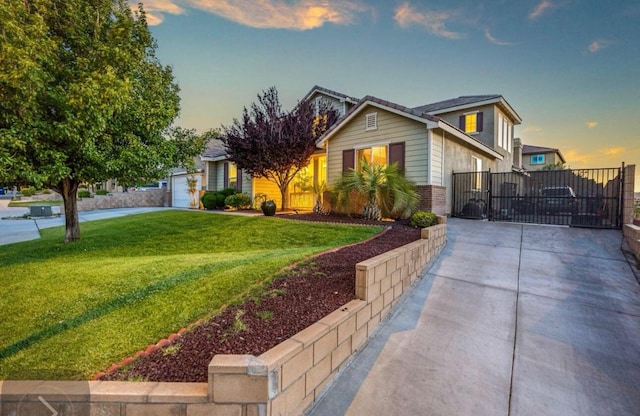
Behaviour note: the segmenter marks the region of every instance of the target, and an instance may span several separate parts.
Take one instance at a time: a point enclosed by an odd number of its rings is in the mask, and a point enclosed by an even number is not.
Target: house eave
[[[482,106],[495,104],[502,108],[515,122],[515,124],[522,124],[522,118],[518,114],[504,98],[505,97],[500,96],[500,97],[493,98],[485,100],[442,109],[430,112],[429,114],[437,115],[442,114],[458,111],[462,111],[467,109],[476,108]]]

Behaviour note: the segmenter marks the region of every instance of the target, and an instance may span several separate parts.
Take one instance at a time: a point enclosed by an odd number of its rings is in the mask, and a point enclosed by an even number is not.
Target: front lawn
[[[282,268],[300,259],[330,248],[363,240],[380,231],[380,227],[335,225],[288,221],[277,218],[232,216],[193,211],[161,211],[82,224],[82,241],[68,246],[63,243],[64,231],[62,227],[42,230],[42,239],[0,247],[0,284],[3,293],[0,300],[0,378],[86,378],[200,318],[215,314],[226,305],[237,301],[277,273]]]

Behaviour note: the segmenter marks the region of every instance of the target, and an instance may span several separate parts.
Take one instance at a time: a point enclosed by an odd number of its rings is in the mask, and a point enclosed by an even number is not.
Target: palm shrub
[[[366,201],[362,214],[365,219],[374,220],[380,220],[383,215],[396,215],[407,218],[416,207],[419,201],[419,196],[415,189],[415,183],[404,176],[395,163],[390,165],[370,164],[363,159],[360,163],[359,169],[351,169],[343,174],[336,184],[334,191],[339,207],[347,207],[352,191],[364,197]]]

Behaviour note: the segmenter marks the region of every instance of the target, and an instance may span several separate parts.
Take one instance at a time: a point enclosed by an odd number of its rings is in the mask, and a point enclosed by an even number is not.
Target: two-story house
[[[342,116],[317,142],[318,150],[307,167],[292,184],[290,191],[290,208],[309,209],[314,201],[307,185],[323,181],[330,187],[347,169],[355,167],[363,156],[377,163],[397,163],[404,171],[406,176],[415,182],[421,195],[421,208],[441,214],[451,214],[451,173],[455,171],[521,171],[521,144],[514,137],[514,126],[521,123],[521,117],[501,95],[466,96],[411,108],[370,96],[358,99],[315,85],[303,99],[329,102]],[[235,187],[249,195],[266,194],[280,205],[279,193],[275,185],[262,179],[251,179],[236,171],[217,144],[204,154],[207,189],[213,191],[230,185],[231,171],[236,179]]]

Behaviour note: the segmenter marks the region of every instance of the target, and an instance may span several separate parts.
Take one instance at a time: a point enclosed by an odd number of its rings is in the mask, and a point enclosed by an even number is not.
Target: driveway
[[[620,249],[622,236],[620,231],[499,223],[453,219],[448,222],[448,246],[406,299],[379,328],[376,335],[344,370],[310,411],[311,415],[548,415],[640,415],[640,287],[631,267]]]

